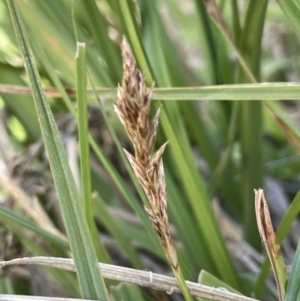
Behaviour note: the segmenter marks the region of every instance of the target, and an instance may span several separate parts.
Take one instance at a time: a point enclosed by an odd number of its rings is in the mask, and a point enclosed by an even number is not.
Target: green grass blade
[[[300,266],[300,243],[298,243],[297,249],[294,260],[293,261],[291,273],[289,277],[289,280],[287,286],[286,297],[285,301],[295,301],[299,300],[300,296],[300,272],[299,274]]]
[[[94,217],[91,193],[91,180],[90,161],[89,142],[88,138],[89,134],[88,127],[87,94],[86,95],[87,83],[86,60],[86,49],[84,43],[77,43],[76,65],[77,99],[78,107],[77,111],[78,129],[80,152],[81,181],[82,185],[82,189],[83,207],[90,232],[95,246],[98,259],[103,262],[111,263],[110,257],[106,249],[99,239],[99,235],[94,221]]]
[[[247,100],[256,101],[266,100],[272,103],[276,103],[277,100],[298,100],[300,92],[300,84],[295,82],[283,83],[277,82],[279,83],[252,83],[224,85],[201,86],[187,87],[155,87],[153,90],[152,100],[163,100],[169,102],[177,102],[179,101],[184,103],[191,100],[199,101],[200,100],[215,101],[219,100],[226,101],[231,100],[239,102],[249,101]],[[117,94],[117,88],[105,88],[101,87],[95,89],[97,95],[103,99],[115,99]],[[4,94],[16,94],[28,93],[25,86],[11,86],[11,91],[8,91],[9,85],[0,85],[0,91]],[[64,95],[71,97],[75,96],[76,91],[70,88],[67,93],[65,89],[56,91],[52,89],[47,90],[47,87],[45,90],[46,94],[49,93],[49,96],[57,98]],[[88,89],[87,93],[89,98],[94,98],[90,103],[95,103],[95,92],[91,89]]]
[[[93,217],[93,212],[91,194],[91,185],[90,162],[89,145],[88,140],[87,99],[86,91],[87,87],[86,60],[85,56],[86,48],[84,43],[77,43],[76,64],[76,73],[77,101],[78,127],[78,131],[80,151],[80,156],[81,178],[82,187],[83,207],[86,217],[87,222],[91,233],[92,233],[92,226],[94,222]]]
[[[262,107],[260,103],[246,102],[242,104],[241,111],[241,126],[240,133],[242,148],[243,159],[242,162],[242,195],[244,206],[245,239],[256,249],[260,249],[261,243],[258,231],[255,222],[255,212],[253,202],[253,187],[262,187],[262,168],[263,164],[262,159]]]
[[[244,212],[245,238],[251,245],[257,249],[261,248],[261,242],[257,228],[254,222],[255,218],[255,210],[253,204],[253,189],[256,187],[262,187],[263,178],[262,165],[262,103],[244,102],[241,106],[240,111],[241,115],[240,122],[241,128],[239,133],[241,141],[243,161],[242,166],[242,196],[244,204]],[[250,67],[253,74],[256,78],[260,78],[260,61],[261,43],[266,11],[268,0],[250,0],[247,11],[245,24],[241,34],[240,50],[245,60]],[[248,81],[245,75],[241,73],[240,78],[240,82]]]
[[[59,198],[72,251],[76,265],[78,278],[82,293],[85,298],[108,300],[106,288],[97,263],[96,255],[84,216],[81,207],[78,192],[69,166],[64,148],[53,116],[49,105],[46,100],[41,84],[40,79],[20,16],[16,5],[13,0],[7,0],[17,39],[21,50],[32,91],[45,145],[49,158],[55,184]]]
[[[212,101],[221,100],[231,100],[241,102],[250,100],[255,101],[267,100],[271,101],[282,100],[298,100],[300,92],[300,84],[298,83],[288,82],[290,83],[249,83],[225,85],[219,85],[188,87],[175,87],[169,88],[155,87],[153,91],[152,100],[161,100],[173,102],[182,101],[193,100],[197,101],[202,100]],[[116,97],[117,92],[117,88],[96,88],[96,92],[99,97],[113,99]],[[91,98],[95,95],[93,90],[88,90],[88,94]]]

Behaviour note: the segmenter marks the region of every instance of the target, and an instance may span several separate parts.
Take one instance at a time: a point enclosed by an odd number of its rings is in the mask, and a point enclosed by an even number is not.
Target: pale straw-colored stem
[[[150,272],[108,264],[98,263],[104,278],[137,285],[167,292],[169,294],[181,292],[175,278],[170,277]],[[259,300],[232,293],[223,288],[216,288],[207,286],[192,282],[185,281],[186,285],[193,296],[218,301],[257,301]],[[76,272],[76,268],[73,260],[74,259],[38,256],[36,257],[27,257],[15,259],[8,261],[0,261],[0,268],[6,266],[34,264]]]

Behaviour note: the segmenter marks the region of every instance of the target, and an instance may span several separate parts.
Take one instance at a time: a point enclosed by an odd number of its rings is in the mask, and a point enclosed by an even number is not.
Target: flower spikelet
[[[122,85],[118,87],[117,99],[114,106],[115,111],[123,125],[134,147],[134,156],[124,149],[124,151],[138,180],[142,187],[149,201],[150,207],[145,206],[145,210],[158,236],[163,249],[167,257],[173,268],[177,268],[178,264],[176,252],[170,235],[168,218],[167,213],[167,195],[162,157],[168,142],[164,143],[153,155],[152,153],[156,139],[161,108],[158,109],[151,122],[149,120],[149,116],[153,86],[149,89],[146,85],[145,74],[142,74],[137,68],[135,59],[131,49],[125,37],[122,42],[123,74]]]

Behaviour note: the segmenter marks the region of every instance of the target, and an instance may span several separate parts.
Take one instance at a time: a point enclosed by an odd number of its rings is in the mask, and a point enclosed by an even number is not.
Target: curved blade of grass
[[[294,260],[293,261],[291,273],[289,277],[289,281],[288,281],[286,293],[286,297],[285,301],[294,301],[299,300],[300,296],[300,272],[299,274],[300,266],[300,243],[299,241],[297,248],[297,249]]]
[[[281,244],[288,233],[290,229],[292,224],[295,220],[300,212],[300,191],[299,191],[291,203],[287,211],[281,221],[276,232],[276,234],[279,244]],[[256,284],[254,288],[254,292],[257,297],[260,298],[262,294],[269,271],[270,267],[270,262],[267,257],[265,261],[263,264],[259,275]]]
[[[83,203],[83,207],[88,225],[96,250],[98,260],[108,263],[112,263],[110,257],[106,249],[100,240],[98,231],[97,230],[94,219],[91,191],[91,182],[90,159],[88,133],[88,126],[87,97],[86,93],[87,85],[86,58],[86,49],[84,43],[77,43],[76,66],[77,97],[78,108],[77,113],[79,142],[80,150],[80,163]]]
[[[108,300],[106,288],[97,263],[97,258],[83,213],[81,209],[79,197],[75,183],[69,166],[64,148],[53,116],[41,85],[40,79],[20,16],[16,5],[13,0],[7,0],[17,39],[21,50],[32,91],[46,149],[48,154],[54,180],[61,206],[70,243],[71,248],[77,268],[77,273],[80,286],[82,293],[85,298]]]

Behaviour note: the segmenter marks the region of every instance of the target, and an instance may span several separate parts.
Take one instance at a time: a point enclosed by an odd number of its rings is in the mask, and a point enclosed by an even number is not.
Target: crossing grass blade
[[[2,206],[0,206],[0,219],[2,223],[8,224],[12,223],[16,225],[18,224],[21,227],[30,230],[35,233],[46,239],[56,245],[63,249],[69,250],[70,248],[68,242],[50,233],[26,218],[13,212],[14,211],[9,210]]]
[[[14,0],[7,1],[19,46],[24,60],[26,69],[33,95],[36,109],[39,117],[39,121],[53,176],[66,226],[71,248],[74,258],[77,270],[78,279],[83,297],[93,299],[108,300],[106,288],[97,263],[97,259],[96,255],[86,221],[82,211],[79,197],[75,183],[69,166],[64,148],[53,116],[49,105],[46,99],[35,63],[20,14]]]

